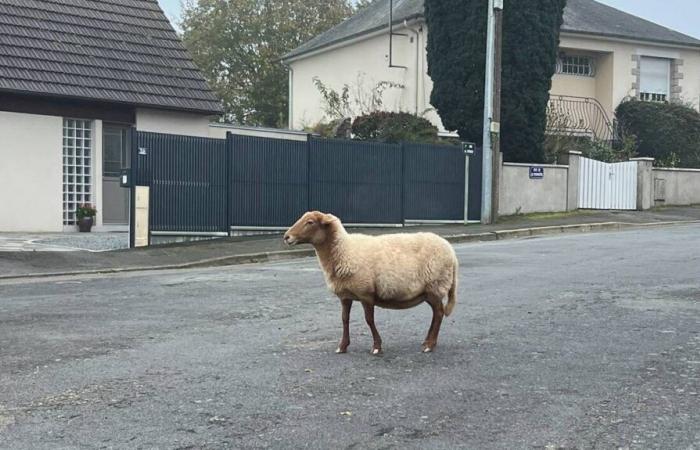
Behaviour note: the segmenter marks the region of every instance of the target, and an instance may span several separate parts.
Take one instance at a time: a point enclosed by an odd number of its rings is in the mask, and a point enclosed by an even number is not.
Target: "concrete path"
[[[86,233],[69,232],[65,233],[0,233],[0,252],[60,252],[77,251],[98,252],[125,249],[129,247],[129,238],[128,233],[122,232]]]
[[[269,448],[352,449],[694,449],[700,441],[700,254],[700,225],[605,233],[568,235],[457,245],[461,279],[456,310],[444,323],[436,353],[423,355],[419,350],[430,321],[430,308],[422,305],[407,311],[377,310],[377,326],[384,340],[384,356],[370,356],[371,339],[359,307],[352,308],[350,353],[334,355],[341,328],[339,303],[328,293],[315,259],[232,267],[35,280],[0,281],[0,449],[116,448],[213,449]]]
[[[185,244],[154,246],[149,248],[98,253],[90,252],[0,252],[0,279],[28,275],[32,276],[73,272],[116,271],[235,264],[310,255],[312,250],[307,246],[290,248],[283,245],[279,235],[221,239]],[[398,229],[386,228],[350,230],[372,234],[424,231],[431,231],[447,237],[454,237],[453,242],[458,242],[527,236],[532,234],[531,229],[540,229],[540,233],[553,233],[591,231],[590,224],[600,224],[593,230],[606,230],[623,225],[649,225],[672,222],[700,221],[700,207],[679,207],[641,212],[631,211],[620,212],[610,211],[581,212],[576,214],[515,217],[507,218],[495,225],[455,225],[413,226]]]

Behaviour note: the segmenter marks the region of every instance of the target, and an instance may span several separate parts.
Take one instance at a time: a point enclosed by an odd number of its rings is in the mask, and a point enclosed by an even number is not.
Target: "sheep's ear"
[[[331,214],[324,214],[320,221],[321,224],[325,226],[329,225],[339,219],[336,218],[336,217]]]

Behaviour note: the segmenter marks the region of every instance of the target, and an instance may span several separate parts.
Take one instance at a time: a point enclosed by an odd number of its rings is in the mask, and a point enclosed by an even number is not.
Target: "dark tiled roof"
[[[174,30],[155,0],[0,0],[0,90],[16,92],[94,100],[169,109],[193,111],[216,114],[221,112],[220,102],[210,90],[198,68],[194,65]]]
[[[699,40],[592,0],[568,0],[562,30],[566,32],[601,35],[679,45],[700,46]],[[372,32],[384,29],[389,25],[389,0],[375,0],[372,4],[340,24],[321,34],[287,54],[283,59],[288,59]],[[404,21],[423,16],[424,8],[424,0],[394,0],[394,23],[400,23]]]

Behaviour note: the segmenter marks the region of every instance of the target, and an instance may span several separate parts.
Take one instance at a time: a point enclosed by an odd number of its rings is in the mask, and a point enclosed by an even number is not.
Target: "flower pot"
[[[90,232],[94,222],[94,218],[90,216],[91,217],[84,217],[78,220],[78,225],[80,233],[81,232]]]

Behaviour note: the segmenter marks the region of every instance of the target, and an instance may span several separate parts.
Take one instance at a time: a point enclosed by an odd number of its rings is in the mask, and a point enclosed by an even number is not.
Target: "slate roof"
[[[208,87],[201,73],[192,61],[174,30],[155,0],[0,0],[0,91],[46,95],[215,114],[222,112],[220,102]]]
[[[568,0],[564,15],[563,32],[598,35],[639,40],[676,45],[700,46],[699,40],[592,0]],[[283,59],[289,59],[373,32],[387,28],[389,20],[389,0],[375,0],[373,3],[342,23],[319,35],[285,55]],[[394,0],[394,23],[398,24],[404,21],[422,17],[424,12],[424,0]]]

